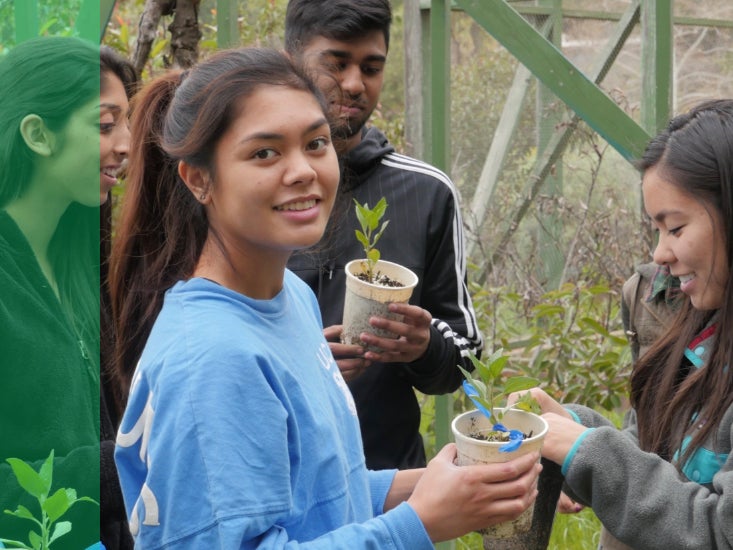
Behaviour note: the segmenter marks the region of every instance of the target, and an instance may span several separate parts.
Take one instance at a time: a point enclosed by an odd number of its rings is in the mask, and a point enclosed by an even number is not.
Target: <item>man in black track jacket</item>
[[[421,467],[427,463],[420,428],[420,410],[414,389],[430,395],[454,392],[463,380],[457,364],[472,369],[468,353],[480,353],[483,344],[466,284],[463,230],[456,189],[445,174],[426,163],[396,153],[380,130],[365,126],[380,97],[388,47],[391,10],[388,0],[290,0],[286,17],[285,43],[288,54],[308,68],[329,102],[335,120],[334,137],[341,150],[342,176],[339,198],[323,240],[314,249],[294,254],[288,266],[311,286],[318,298],[328,341],[356,402],[362,431],[367,465],[370,469]],[[392,304],[394,312],[405,315],[402,323],[379,320],[372,324],[399,334],[397,341],[367,335],[363,342],[383,348],[382,354],[339,343],[345,291],[345,263],[365,255],[353,232],[359,227],[354,211],[354,200],[373,206],[385,196],[389,225],[378,244],[383,259],[401,263],[420,277],[409,305]]]

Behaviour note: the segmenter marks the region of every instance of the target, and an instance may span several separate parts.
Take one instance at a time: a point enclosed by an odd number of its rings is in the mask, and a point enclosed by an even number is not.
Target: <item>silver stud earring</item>
[[[207,194],[204,190],[199,197],[200,202],[201,201],[204,201],[206,198]]]

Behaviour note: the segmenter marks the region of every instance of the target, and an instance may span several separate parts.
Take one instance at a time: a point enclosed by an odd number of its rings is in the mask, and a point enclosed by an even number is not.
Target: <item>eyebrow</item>
[[[353,55],[347,51],[335,49],[328,49],[321,52],[321,57],[326,57],[328,56],[345,59],[352,59]],[[386,63],[386,56],[377,54],[372,54],[367,56],[363,61],[368,62],[377,62]]]
[[[678,210],[662,210],[655,215],[653,219],[658,222],[663,222],[665,218],[672,215],[679,214],[682,212]]]
[[[99,110],[106,109],[112,111],[116,111],[121,112],[122,110],[120,106],[116,104],[112,103],[100,103],[99,108],[101,109]]]
[[[244,137],[239,143],[242,144],[249,141],[260,140],[269,140],[267,141],[281,140],[285,138],[284,134],[275,133],[273,132],[258,132]],[[328,125],[326,118],[320,118],[308,126],[302,134],[305,135],[325,125]]]

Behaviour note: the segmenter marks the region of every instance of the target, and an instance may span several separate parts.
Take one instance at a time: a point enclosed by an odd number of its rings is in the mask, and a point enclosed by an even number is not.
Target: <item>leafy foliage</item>
[[[473,373],[467,371],[458,365],[466,380],[476,391],[478,395],[469,396],[482,412],[490,418],[493,412],[501,420],[502,414],[495,412],[501,400],[505,398],[511,393],[530,389],[539,385],[539,380],[532,377],[519,375],[508,378],[502,383],[504,368],[509,359],[501,347],[483,361],[472,354],[469,357],[474,367]],[[539,412],[539,406],[527,392],[514,406],[525,411]]]
[[[52,450],[37,473],[28,463],[16,458],[10,458],[6,460],[10,465],[19,484],[28,494],[37,499],[40,509],[40,518],[35,517],[29,509],[19,504],[15,511],[5,510],[5,513],[21,519],[31,521],[38,527],[38,531],[30,530],[28,543],[0,538],[1,542],[8,548],[32,550],[49,550],[53,542],[71,531],[73,525],[68,521],[58,521],[73,505],[79,502],[89,502],[99,505],[96,501],[88,497],[77,497],[76,490],[69,488],[60,488],[50,495],[53,476],[53,465],[54,451]]]
[[[492,345],[511,350],[512,364],[518,374],[525,374],[539,378],[544,388],[561,401],[578,403],[612,412],[621,406],[627,391],[627,383],[631,366],[631,357],[619,314],[620,297],[606,285],[591,285],[583,281],[565,284],[559,289],[544,293],[535,304],[524,296],[505,288],[477,289],[474,294],[476,308],[479,313],[479,322],[485,327],[484,334],[488,336]]]
[[[365,273],[369,282],[374,282],[374,269],[375,265],[380,258],[380,252],[375,247],[387,226],[389,221],[384,221],[380,228],[380,223],[385,213],[387,206],[386,198],[382,197],[374,207],[370,209],[367,203],[362,205],[354,199],[356,215],[362,230],[356,229],[355,233],[357,240],[361,243],[365,253]]]

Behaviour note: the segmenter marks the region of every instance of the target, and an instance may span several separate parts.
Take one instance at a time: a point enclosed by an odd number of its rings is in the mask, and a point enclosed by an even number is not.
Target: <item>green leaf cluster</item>
[[[387,207],[386,199],[383,196],[373,208],[369,208],[368,203],[361,204],[354,198],[356,215],[362,230],[355,230],[355,234],[357,239],[364,249],[365,255],[365,273],[369,282],[374,282],[374,268],[381,255],[376,245],[384,232],[389,222],[388,220],[380,224]]]
[[[57,521],[75,504],[83,501],[99,504],[89,497],[77,497],[76,490],[69,488],[60,488],[50,495],[53,477],[53,465],[54,451],[52,450],[37,473],[28,463],[16,458],[10,458],[6,460],[10,465],[19,484],[27,493],[37,499],[40,507],[40,517],[36,517],[29,509],[19,504],[15,511],[5,510],[4,513],[33,522],[39,530],[29,530],[29,543],[0,538],[1,542],[8,548],[32,550],[49,550],[53,542],[71,531],[73,525],[68,521]]]
[[[474,387],[479,395],[473,398],[488,410],[493,412],[496,406],[511,393],[530,389],[539,385],[539,379],[530,376],[518,375],[505,378],[503,376],[505,367],[509,358],[500,347],[487,358],[482,361],[472,353],[469,357],[474,367],[473,374],[459,365],[459,368],[468,382]],[[528,392],[512,407],[531,412],[539,413],[539,406]]]
[[[474,303],[483,332],[490,347],[501,347],[511,352],[513,372],[537,377],[543,381],[543,388],[558,401],[585,405],[607,414],[625,405],[631,366],[631,355],[620,317],[620,296],[606,284],[593,284],[583,280],[566,284],[531,301],[526,294],[504,287],[473,289]]]

